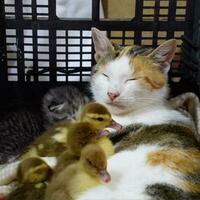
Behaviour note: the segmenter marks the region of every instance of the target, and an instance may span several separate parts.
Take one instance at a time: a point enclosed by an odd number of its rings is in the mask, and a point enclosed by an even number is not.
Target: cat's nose
[[[119,95],[120,97],[120,93],[118,92],[112,93],[114,92],[107,92],[107,94],[111,101],[112,101],[118,97]]]

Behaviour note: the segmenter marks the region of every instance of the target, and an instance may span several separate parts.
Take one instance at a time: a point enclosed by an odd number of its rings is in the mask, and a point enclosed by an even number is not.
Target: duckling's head
[[[43,181],[47,179],[52,172],[51,168],[48,166],[46,162],[41,159],[37,157],[31,157],[22,161],[19,165],[17,171],[17,178],[19,182],[24,183],[38,183]]]
[[[90,143],[98,137],[99,137],[99,133],[97,131],[90,123],[86,122],[78,122],[80,123],[75,123],[71,125],[68,129],[67,140],[67,145],[73,153],[74,155],[79,156],[80,156],[81,152],[83,148],[84,147],[89,143]]]
[[[80,121],[84,122],[88,122],[92,124],[96,129],[101,130],[107,127],[113,128],[116,129],[121,129],[121,125],[114,121],[112,118],[111,114],[106,107],[98,103],[92,102],[90,103],[89,103],[84,106],[80,115]]]
[[[85,171],[89,174],[93,176],[99,177],[102,181],[107,183],[108,182],[112,179],[107,171],[107,161],[106,156],[103,150],[98,145],[92,144],[87,144],[83,149],[81,153],[81,164],[82,164]]]

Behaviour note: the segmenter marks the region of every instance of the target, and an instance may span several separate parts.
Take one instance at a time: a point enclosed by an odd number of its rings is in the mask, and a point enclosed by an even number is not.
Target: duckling
[[[58,156],[57,164],[54,170],[54,174],[58,173],[60,171],[64,168],[65,168],[70,164],[71,164],[79,159],[80,159],[81,152],[82,150],[87,144],[94,143],[102,137],[102,135],[103,135],[101,131],[95,130],[97,129],[90,124],[91,123],[85,122],[78,122],[80,123],[75,123],[69,127],[68,131],[67,140],[67,150],[63,152],[60,156]],[[113,147],[111,144],[113,143],[109,143],[110,146],[109,146],[113,151]],[[108,137],[107,140],[109,140]]]
[[[55,159],[48,157],[44,158],[35,157],[31,157],[33,158],[28,158],[24,160],[19,163],[17,168],[16,169],[16,176],[15,178],[17,187],[13,190],[11,192],[8,196],[8,200],[23,200],[21,199],[30,200],[35,200],[35,199],[39,200],[43,200],[45,192],[46,186],[51,177],[53,171],[52,168],[54,168],[55,164]]]
[[[83,147],[87,144],[91,143],[99,145],[104,151],[107,157],[108,157],[114,154],[114,149],[113,145],[111,141],[106,135],[106,131],[97,130],[91,123],[83,122],[75,124],[68,129],[67,144],[69,150],[76,156],[80,157],[80,153]]]
[[[100,130],[102,130],[108,127],[111,128],[118,130],[122,128],[122,126],[113,120],[110,113],[107,108],[102,105],[98,103],[92,102],[93,103],[88,103],[84,108],[81,114],[80,115],[80,120],[84,122],[88,122],[93,126],[101,132],[98,133],[100,133],[99,136],[101,135],[101,137],[97,140],[93,140],[92,143],[99,145],[104,151],[107,157],[108,157],[114,154],[114,148],[112,143],[111,140],[106,137],[107,132],[106,130],[102,131]]]
[[[52,157],[53,156],[57,157],[59,155],[65,150],[67,145],[66,142],[68,139],[67,135],[68,135],[69,128],[75,124],[72,122],[71,123],[63,121],[58,123],[53,127],[37,138],[30,146],[26,148],[23,154],[21,155],[20,159],[23,159],[31,157],[40,156],[48,156]],[[102,131],[104,128],[109,127],[117,129],[121,129],[121,125],[120,125],[113,120],[112,119],[110,112],[102,105],[101,104],[92,102],[87,104],[81,109],[80,114],[81,115],[77,116],[78,122],[74,122],[77,123],[85,122],[90,123],[92,127],[97,130],[102,132],[102,134],[105,134],[105,131]],[[109,155],[111,154],[110,152]]]
[[[48,166],[46,162],[38,157],[31,157],[33,158],[28,158],[22,161],[19,165],[17,171],[17,180],[18,182],[23,184],[28,183],[39,183],[46,180],[52,173],[52,169]]]
[[[55,176],[68,166],[76,162],[77,162],[77,161],[80,157],[77,156],[73,154],[73,152],[69,149],[65,150],[59,157],[58,155],[57,162],[57,163],[53,171],[53,176]]]
[[[45,200],[72,200],[78,197],[79,194],[88,189],[97,185],[101,184],[101,181],[107,183],[112,179],[107,171],[107,160],[106,156],[104,152],[98,145],[92,144],[88,144],[82,149],[80,160],[70,165],[60,172],[57,176],[53,177],[51,181],[47,187],[45,194]]]
[[[91,143],[102,137],[103,137],[102,131],[93,126],[93,124],[86,122],[78,122],[80,123],[76,123],[70,126],[68,130],[67,141],[66,141],[68,149],[70,149],[74,155],[80,157],[81,152],[83,148],[84,147],[89,143]]]
[[[23,184],[18,187],[13,191],[12,191],[6,199],[7,200],[44,200],[44,196],[46,187],[46,184],[44,183],[40,184]]]
[[[112,128],[118,130],[122,128],[122,126],[118,123],[113,120],[111,114],[107,108],[101,104],[95,102],[91,102],[91,103],[86,104],[82,110],[78,118],[80,122],[88,122],[92,124],[93,124],[94,127],[99,130],[102,130],[107,127]]]
[[[50,178],[52,174],[52,170],[50,166],[47,165],[45,161],[38,157],[31,157],[33,158],[28,158],[22,161],[19,165],[17,171],[17,175],[18,187],[8,195],[8,200],[23,200],[21,199],[30,200],[35,200],[35,199],[39,200],[43,200],[47,183],[45,181],[49,178]]]
[[[27,158],[34,157],[38,157],[36,156],[43,157],[47,157],[45,156],[52,157],[56,157],[62,153],[66,148],[66,141],[67,129],[70,124],[71,123],[64,121],[63,121],[56,123],[54,126],[47,130],[32,142],[29,146],[25,148],[21,155],[20,154],[19,160],[23,160]]]

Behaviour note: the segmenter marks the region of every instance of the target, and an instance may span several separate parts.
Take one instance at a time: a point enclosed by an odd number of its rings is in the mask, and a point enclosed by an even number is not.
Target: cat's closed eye
[[[102,74],[102,75],[109,79],[109,76],[107,74],[103,73]]]
[[[136,78],[130,78],[132,79],[127,79],[125,82],[125,83],[137,80]]]

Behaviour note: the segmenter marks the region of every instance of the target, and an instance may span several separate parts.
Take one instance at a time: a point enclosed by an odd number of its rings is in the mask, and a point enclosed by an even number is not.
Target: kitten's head
[[[120,47],[112,44],[104,33],[93,27],[92,32],[92,36],[95,48],[95,58],[97,63],[92,72],[91,87],[95,100],[107,106],[110,110],[112,114],[121,114],[135,110],[139,107],[143,107],[153,103],[158,103],[163,101],[167,94],[168,89],[167,82],[167,74],[170,68],[170,63],[174,55],[176,48],[176,41],[172,39],[165,42],[154,50],[138,46],[134,46]]]
[[[44,96],[42,100],[42,109],[44,118],[46,122],[45,123],[45,128],[52,126],[55,122],[59,121],[64,120],[72,121],[76,119],[76,115],[80,107],[89,101],[88,97],[80,92],[77,88],[71,85],[67,85],[65,86],[61,86],[53,88],[50,89]]]

